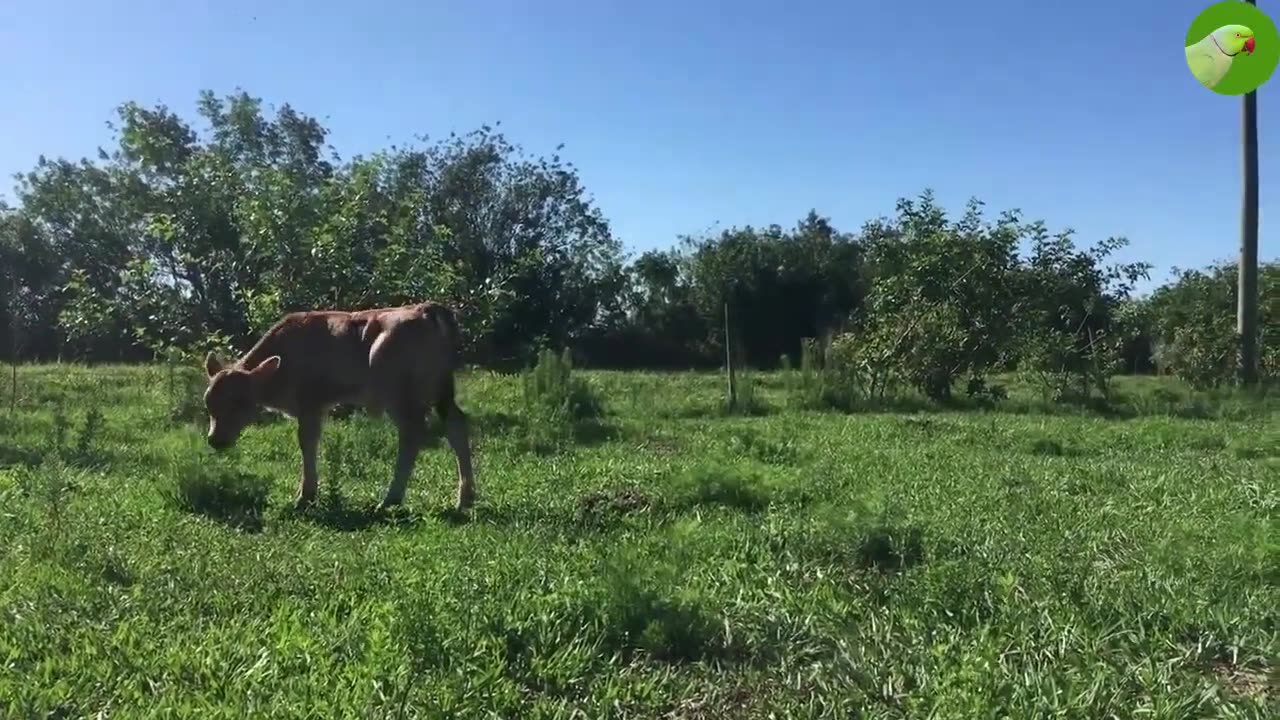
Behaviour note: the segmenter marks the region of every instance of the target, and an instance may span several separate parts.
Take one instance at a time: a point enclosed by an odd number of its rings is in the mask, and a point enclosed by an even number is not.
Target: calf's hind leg
[[[455,401],[455,390],[453,378],[449,376],[444,381],[440,395],[436,402],[436,412],[445,423],[448,443],[456,457],[459,477],[456,500],[458,509],[467,509],[475,502],[475,494],[468,418]]]
[[[379,507],[384,509],[401,503],[403,499],[419,453],[426,440],[427,433],[425,409],[403,401],[395,409],[392,416],[398,430],[398,453],[393,478]]]

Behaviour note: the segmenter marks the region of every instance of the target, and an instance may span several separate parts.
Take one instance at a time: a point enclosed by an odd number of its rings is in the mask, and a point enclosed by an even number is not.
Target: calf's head
[[[207,441],[214,450],[223,450],[231,447],[251,420],[259,402],[263,384],[278,370],[281,360],[280,356],[272,356],[252,369],[248,370],[235,367],[225,367],[213,353],[208,353],[205,363],[210,382],[203,397],[210,419]]]

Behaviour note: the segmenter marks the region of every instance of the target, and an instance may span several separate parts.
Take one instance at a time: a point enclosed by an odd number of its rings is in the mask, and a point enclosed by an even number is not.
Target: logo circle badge
[[[1271,19],[1254,5],[1238,0],[1223,0],[1204,9],[1192,22],[1185,39],[1186,63],[1194,78],[1202,85],[1218,94],[1236,96],[1255,90],[1269,79],[1280,62],[1280,34]]]

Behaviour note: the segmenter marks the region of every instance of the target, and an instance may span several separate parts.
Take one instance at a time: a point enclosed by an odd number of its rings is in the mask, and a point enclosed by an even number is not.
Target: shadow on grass
[[[431,513],[432,517],[441,522],[448,525],[457,527],[467,525],[477,520],[477,514],[483,512],[479,509],[473,509],[469,511],[461,510],[456,507],[439,508]]]
[[[757,398],[753,398],[740,400],[738,405],[732,407],[724,400],[709,399],[702,402],[692,402],[673,408],[661,409],[655,412],[656,417],[664,419],[710,419],[733,418],[753,418],[769,416],[780,412],[781,408]]]
[[[520,427],[522,423],[520,416],[510,413],[498,411],[499,412],[489,412],[477,413],[471,416],[474,425],[478,433],[485,434],[504,434]]]
[[[1280,457],[1280,443],[1268,438],[1251,438],[1247,439],[1237,439],[1228,443],[1224,442],[1222,449],[1239,459],[1246,460],[1254,460],[1271,459]]]
[[[575,445],[592,447],[616,440],[620,435],[618,429],[613,425],[600,420],[585,420],[574,423],[572,432]]]
[[[722,405],[709,401],[701,403],[690,403],[674,408],[660,408],[655,413],[656,417],[664,419],[707,419],[723,417],[725,415]]]
[[[487,525],[510,529],[519,528],[543,531],[555,531],[565,525],[563,514],[557,514],[554,510],[543,507],[527,507],[493,506],[481,503],[467,510],[460,510],[454,506],[438,508],[430,512],[430,516],[445,524],[456,527],[468,525]]]
[[[262,530],[269,489],[269,482],[260,476],[217,465],[209,466],[192,463],[180,469],[168,494],[170,502],[181,510],[206,517],[241,531],[255,533]]]
[[[588,419],[566,422],[541,422],[535,419],[525,419],[515,441],[519,450],[542,456],[549,456],[568,451],[576,447],[597,447],[616,440],[621,437],[621,433],[617,427],[600,419]]]
[[[637,488],[622,487],[585,494],[580,497],[577,503],[575,519],[581,523],[597,524],[602,521],[606,521],[618,516],[628,515],[647,511],[653,504],[652,499]]]
[[[850,506],[826,506],[818,508],[793,544],[788,542],[783,548],[790,558],[819,563],[830,563],[888,575],[924,564],[929,556],[924,529],[883,509],[876,511],[860,498]],[[962,551],[954,554],[963,555],[964,547],[946,549]]]
[[[617,554],[600,561],[589,587],[568,596],[554,607],[513,624],[507,617],[489,617],[486,628],[504,641],[509,672],[531,687],[546,687],[545,677],[531,660],[556,649],[548,640],[587,632],[601,657],[611,657],[625,664],[640,659],[672,666],[707,660],[721,665],[743,659],[749,649],[727,631],[727,627],[718,614],[719,606],[703,597],[678,591],[672,586],[679,582],[680,570],[672,564]]]
[[[339,502],[321,502],[300,512],[289,509],[286,513],[300,520],[341,532],[357,532],[379,527],[411,528],[421,523],[423,515],[403,507],[379,509],[375,503],[363,505],[351,505],[343,501]]]
[[[857,554],[858,564],[863,568],[886,572],[908,569],[925,561],[925,554],[922,530],[914,527],[900,527],[883,524],[869,528],[858,547]]]
[[[1275,410],[1277,404],[1264,396],[1253,398],[1230,392],[1211,392],[1183,395],[1162,388],[1147,394],[1116,391],[1108,398],[1068,399],[1057,401],[1046,400],[1022,401],[999,407],[998,411],[1013,414],[1080,415],[1110,420],[1125,421],[1145,418],[1162,417],[1190,420],[1242,420],[1265,415]]]
[[[576,613],[585,626],[599,628],[603,631],[599,639],[606,655],[629,659],[639,654],[650,660],[668,664],[677,664],[707,660],[721,664],[745,659],[750,649],[727,632],[727,626],[718,615],[719,605],[708,598],[675,590],[683,574],[678,562],[647,559],[621,554],[606,558],[597,572],[599,591],[583,598]]]
[[[659,503],[638,490],[630,488],[618,488],[583,495],[572,505],[548,505],[534,506],[490,505],[483,503],[465,511],[452,507],[439,508],[429,511],[428,515],[443,524],[454,527],[473,525],[499,528],[504,531],[527,533],[566,542],[572,542],[627,527],[631,519],[653,517],[652,511],[659,507]]]
[[[1033,440],[1028,445],[1028,450],[1031,454],[1046,457],[1073,457],[1085,454],[1077,449],[1076,449],[1065,444],[1058,439],[1041,437]]]
[[[306,509],[296,510],[292,504],[280,510],[280,520],[297,520],[346,533],[380,527],[410,528],[422,522],[422,514],[402,505],[380,509],[377,502],[365,502],[357,503],[349,501],[335,484],[330,482],[321,496]]]
[[[1083,416],[1120,421],[1154,417],[1165,417],[1193,420],[1240,420],[1267,415],[1277,409],[1276,394],[1265,388],[1249,394],[1233,388],[1197,391],[1167,387],[1147,387],[1118,383],[1106,396],[1074,394],[1055,399],[1038,390],[1026,391],[996,399],[955,394],[946,401],[934,401],[912,392],[873,398],[857,394],[828,392],[817,398],[796,399],[798,391],[792,392],[790,405],[821,412],[849,415],[880,413],[935,415],[984,413],[1012,415]]]
[[[728,451],[735,457],[749,457],[768,465],[785,466],[795,465],[799,462],[800,452],[791,438],[778,439],[744,428],[739,428],[729,438]]]
[[[21,466],[30,467],[40,466],[44,459],[43,453],[34,450],[4,445],[0,445],[0,468]]]

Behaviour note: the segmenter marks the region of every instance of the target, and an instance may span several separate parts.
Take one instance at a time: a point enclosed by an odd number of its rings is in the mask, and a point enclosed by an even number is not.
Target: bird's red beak
[[[1247,50],[1249,54],[1253,54],[1255,50],[1255,37],[1250,37],[1245,41],[1244,46],[1245,50]]]

